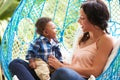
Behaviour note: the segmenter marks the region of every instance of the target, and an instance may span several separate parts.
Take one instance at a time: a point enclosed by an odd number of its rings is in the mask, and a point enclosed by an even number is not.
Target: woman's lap
[[[28,63],[23,60],[19,59],[16,59],[12,61],[9,65],[10,73],[11,71],[12,75],[16,75],[19,79],[20,80],[40,80],[35,73],[33,69],[30,68]]]
[[[28,63],[23,60],[19,59],[16,59],[14,60],[10,63],[9,68],[12,73],[12,75],[16,75],[19,79],[20,80],[40,80],[37,76],[33,69],[30,68]],[[56,70],[52,75],[50,80],[87,80],[85,79],[76,72],[74,70],[67,68],[60,68]]]
[[[87,80],[81,76],[79,75],[81,74],[79,74],[73,70],[68,68],[61,68],[57,69],[53,74],[52,73],[51,80]]]

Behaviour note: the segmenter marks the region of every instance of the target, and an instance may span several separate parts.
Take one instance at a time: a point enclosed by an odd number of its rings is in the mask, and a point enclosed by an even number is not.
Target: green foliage
[[[76,31],[78,28],[78,24],[76,23],[74,23],[72,24],[66,28],[64,36],[64,42],[66,43],[64,43],[67,47],[67,48],[71,49],[73,46],[73,45],[75,38]]]
[[[8,19],[6,18],[11,17],[14,11],[18,5],[20,1],[21,0],[11,0],[13,1],[8,0],[4,1],[4,0],[1,0],[1,3],[3,1],[5,2],[4,3],[0,5],[0,12],[1,10],[0,14],[0,18],[1,20],[4,19]]]

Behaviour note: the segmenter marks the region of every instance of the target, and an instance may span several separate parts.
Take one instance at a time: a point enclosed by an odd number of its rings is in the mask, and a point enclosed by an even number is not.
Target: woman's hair
[[[108,9],[105,3],[101,0],[88,0],[88,1],[82,4],[81,7],[86,15],[91,24],[98,26],[101,30],[103,30],[107,33],[108,33],[107,29],[109,17],[110,17]],[[90,37],[89,32],[85,32],[87,33],[84,33],[83,37],[81,38],[80,43],[83,42],[87,41]]]
[[[48,22],[52,21],[51,18],[45,17],[41,17],[43,18],[39,18],[36,23],[35,26],[37,30],[36,30],[38,34],[39,34],[43,35],[43,31],[45,28]]]

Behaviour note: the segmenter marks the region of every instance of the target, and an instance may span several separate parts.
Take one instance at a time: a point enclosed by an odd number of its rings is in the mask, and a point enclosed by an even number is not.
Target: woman
[[[78,40],[78,44],[77,44],[75,49],[76,49],[73,54],[73,56],[71,64],[61,63],[53,56],[50,56],[48,61],[50,66],[54,67],[57,70],[52,74],[51,79],[52,80],[85,80],[89,78],[91,76],[89,75],[94,75],[95,77],[99,76],[102,72],[105,65],[110,54],[114,44],[113,45],[113,40],[111,36],[108,33],[107,29],[108,23],[107,23],[109,19],[109,13],[107,8],[105,4],[102,0],[89,0],[81,5],[80,12],[80,17],[78,21],[79,22],[84,33],[82,37]]]

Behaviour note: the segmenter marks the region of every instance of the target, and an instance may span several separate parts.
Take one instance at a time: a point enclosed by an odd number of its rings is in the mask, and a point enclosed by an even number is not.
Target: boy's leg
[[[50,80],[50,75],[49,77],[50,72],[48,66],[48,64],[44,61],[41,59],[35,59],[36,65],[37,63],[37,69],[36,67],[35,71],[38,77],[42,80]]]

